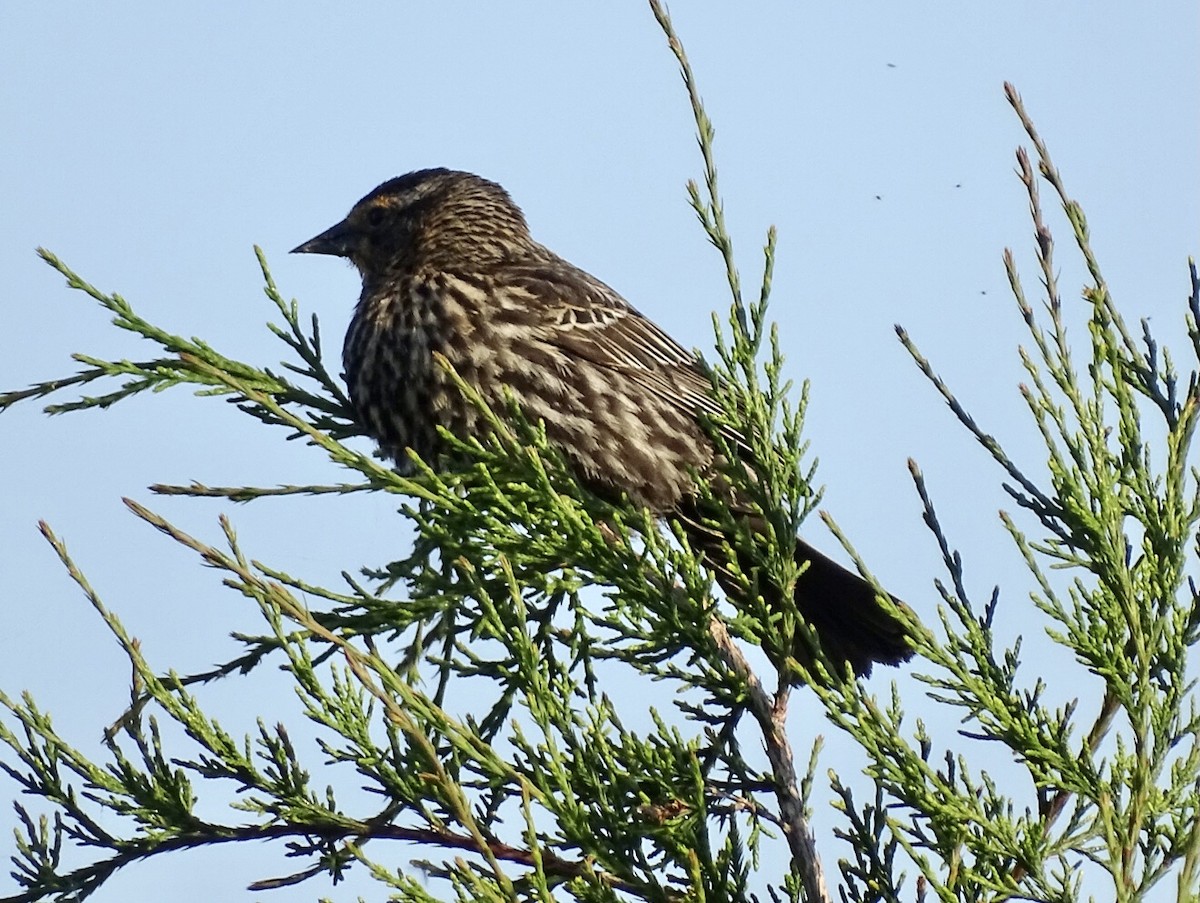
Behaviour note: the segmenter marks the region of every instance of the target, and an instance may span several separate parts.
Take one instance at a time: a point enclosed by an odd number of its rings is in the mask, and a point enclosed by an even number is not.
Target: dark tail
[[[838,564],[798,538],[794,557],[798,564],[809,562],[796,584],[795,599],[797,609],[815,632],[828,658],[835,663],[848,662],[859,677],[869,675],[874,663],[897,665],[912,657],[913,651],[906,640],[907,633],[900,621],[881,606],[874,589],[866,580]],[[698,523],[692,511],[682,518],[693,548],[704,552],[726,594],[736,592],[731,576],[721,565],[725,558],[720,535]],[[798,636],[794,657],[806,666],[812,663],[814,652],[803,638]],[[741,564],[743,571],[753,566],[747,554]],[[898,606],[904,604],[891,597]]]
[[[810,562],[797,581],[795,599],[798,610],[815,630],[828,657],[834,662],[848,661],[857,675],[869,675],[874,663],[897,665],[911,658],[913,652],[906,640],[906,632],[899,620],[882,608],[873,587],[864,579],[833,561],[798,538],[795,553],[796,563]],[[898,599],[890,597],[895,604],[902,605]],[[798,654],[797,658],[804,663],[805,656]]]

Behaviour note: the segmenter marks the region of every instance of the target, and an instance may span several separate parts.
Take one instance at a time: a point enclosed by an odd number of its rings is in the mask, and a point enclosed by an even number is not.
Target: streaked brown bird
[[[694,547],[704,552],[727,591],[733,584],[721,570],[721,537],[700,523],[693,473],[714,473],[714,446],[697,416],[719,412],[701,362],[604,284],[533,240],[522,212],[500,185],[465,172],[429,168],[386,181],[357,202],[346,218],[293,251],[347,257],[361,273],[363,288],[345,339],[343,358],[349,393],[362,423],[386,454],[403,467],[407,446],[429,462],[438,457],[437,425],[460,437],[475,435],[482,426],[478,412],[434,361],[436,351],[497,411],[504,408],[507,389],[531,422],[543,421],[548,439],[560,448],[585,484],[608,497],[621,493],[658,514],[681,516]],[[857,674],[868,674],[873,663],[897,664],[912,656],[901,624],[881,607],[869,583],[797,539],[795,557],[810,564],[797,582],[795,601],[832,660],[849,662]],[[798,647],[797,658],[809,661],[812,652]]]

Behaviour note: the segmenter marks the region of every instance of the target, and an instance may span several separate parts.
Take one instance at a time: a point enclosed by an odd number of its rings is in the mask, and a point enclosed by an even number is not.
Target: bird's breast
[[[435,381],[434,355],[446,344],[438,322],[436,297],[411,281],[400,281],[363,293],[348,330],[343,350],[343,361],[348,390],[361,424],[387,455],[402,465],[407,461],[404,449],[411,448],[424,459],[431,460],[436,453],[437,437],[432,391]]]

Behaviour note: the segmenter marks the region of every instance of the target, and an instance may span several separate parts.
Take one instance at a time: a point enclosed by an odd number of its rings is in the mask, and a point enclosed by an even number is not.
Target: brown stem
[[[786,716],[789,687],[784,683],[773,701],[720,618],[712,617],[709,623],[709,631],[726,665],[745,682],[748,690],[748,708],[760,727],[774,779],[774,791],[779,803],[779,819],[792,856],[793,866],[804,886],[807,900],[817,903],[829,903],[830,899],[821,863],[816,848],[814,834],[808,822],[794,764],[794,757],[786,731]]]

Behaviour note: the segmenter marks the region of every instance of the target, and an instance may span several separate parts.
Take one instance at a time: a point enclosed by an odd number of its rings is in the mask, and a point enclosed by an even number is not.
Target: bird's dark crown
[[[532,246],[524,216],[505,190],[498,184],[466,172],[438,168],[416,171],[384,182],[358,201],[344,220],[293,250],[299,253],[321,253],[347,257],[366,278],[425,265],[465,265],[517,256]]]

